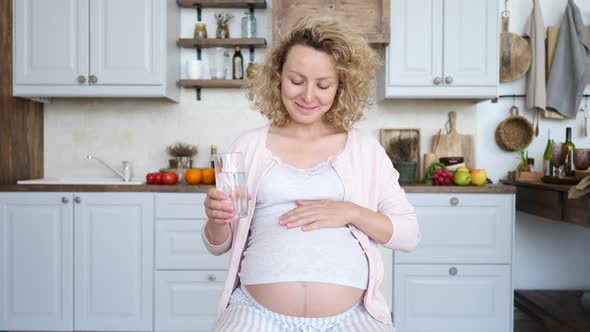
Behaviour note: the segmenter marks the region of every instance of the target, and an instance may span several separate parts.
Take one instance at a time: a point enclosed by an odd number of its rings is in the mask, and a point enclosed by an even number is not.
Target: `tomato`
[[[155,182],[155,173],[148,173],[146,176],[146,183],[149,184],[154,184]]]
[[[172,172],[166,172],[168,173],[163,173],[162,180],[162,184],[169,185],[173,185],[177,183],[178,179],[178,177],[176,173]]]
[[[155,173],[154,174],[154,184],[161,184],[162,182],[163,174],[165,173],[159,172]]]

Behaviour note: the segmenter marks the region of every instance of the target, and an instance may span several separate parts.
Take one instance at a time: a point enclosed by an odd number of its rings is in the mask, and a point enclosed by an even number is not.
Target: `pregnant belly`
[[[276,283],[249,285],[245,287],[255,300],[270,311],[284,315],[291,316],[312,318],[333,316],[344,312],[351,308],[358,302],[362,300],[365,290],[346,286],[316,282],[282,282]]]

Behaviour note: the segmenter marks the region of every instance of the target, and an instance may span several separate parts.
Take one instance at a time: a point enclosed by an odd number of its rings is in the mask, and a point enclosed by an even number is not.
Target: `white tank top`
[[[284,282],[321,282],[347,286],[366,290],[368,279],[368,264],[366,256],[358,241],[353,235],[349,227],[327,228],[304,232],[300,227],[288,229],[279,224],[279,216],[296,207],[295,200],[343,200],[344,194],[343,185],[339,177],[328,161],[307,170],[300,170],[286,164],[275,158],[276,162],[261,180],[256,199],[256,207],[250,228],[251,232],[241,265],[239,276],[244,285]]]

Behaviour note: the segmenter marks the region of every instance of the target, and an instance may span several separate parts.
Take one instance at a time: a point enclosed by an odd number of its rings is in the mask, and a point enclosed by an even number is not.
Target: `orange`
[[[201,170],[202,176],[202,180],[203,184],[214,184],[215,182],[215,172],[213,168],[204,168]]]
[[[192,168],[186,171],[184,176],[187,184],[194,185],[201,183],[202,177],[202,175],[201,170]]]

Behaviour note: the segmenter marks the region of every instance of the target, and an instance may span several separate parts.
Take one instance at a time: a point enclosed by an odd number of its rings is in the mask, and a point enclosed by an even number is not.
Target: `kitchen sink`
[[[18,180],[16,184],[44,184],[67,185],[140,185],[145,183],[144,181],[136,179],[126,182],[119,178],[48,178],[46,179]]]

